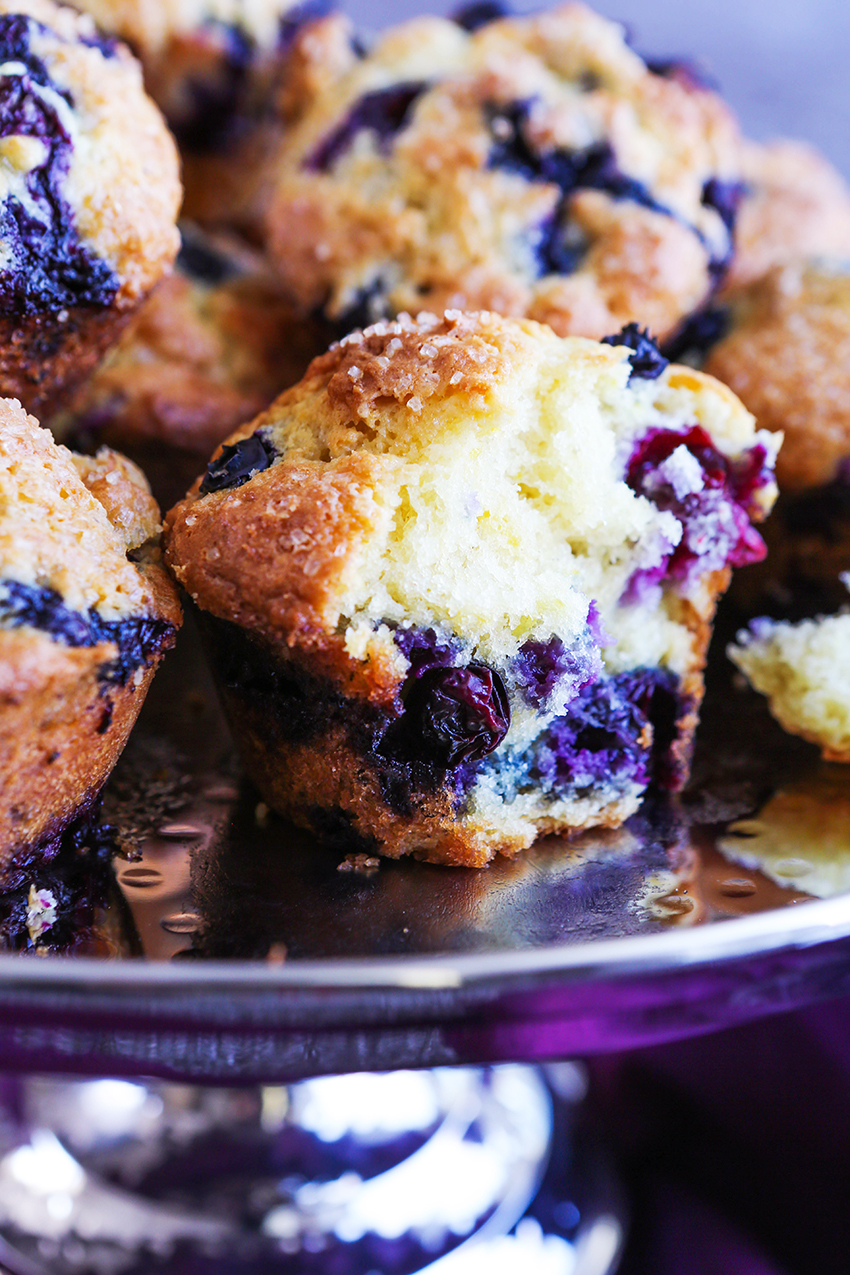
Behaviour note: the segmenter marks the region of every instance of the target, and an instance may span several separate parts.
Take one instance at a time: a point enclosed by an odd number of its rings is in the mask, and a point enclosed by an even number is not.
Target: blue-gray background
[[[807,139],[821,148],[850,178],[850,0],[643,0],[595,0],[591,7],[623,23],[631,30],[636,49],[656,57],[683,55],[695,57],[713,74],[750,135],[760,140],[780,135]],[[456,6],[449,0],[342,0],[342,6],[363,26],[375,28],[421,12],[446,13]],[[517,10],[545,7],[516,0]]]

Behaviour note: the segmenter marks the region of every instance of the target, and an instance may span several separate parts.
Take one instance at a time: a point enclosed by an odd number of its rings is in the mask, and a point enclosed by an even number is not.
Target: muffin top
[[[850,265],[813,259],[779,266],[737,294],[731,313],[731,331],[709,352],[704,369],[729,385],[766,429],[784,432],[784,442],[777,461],[777,479],[781,491],[793,492],[831,482],[850,461]]]
[[[686,666],[691,648],[675,624],[672,591],[699,602],[707,574],[748,558],[755,545],[745,512],[769,508],[774,492],[769,472],[775,445],[728,390],[700,372],[670,366],[649,351],[558,336],[541,325],[487,314],[444,313],[380,324],[351,335],[312,363],[302,382],[228,440],[188,497],[166,518],[166,561],[203,608],[294,647],[344,650],[356,661],[396,661],[386,627],[404,624],[452,632],[489,663],[511,658],[527,641],[582,638],[593,601],[611,637],[610,658],[629,668],[644,662]]]
[[[655,74],[628,46],[620,27],[573,3],[540,15],[494,21],[469,32],[453,21],[423,17],[389,30],[363,58],[348,45],[348,70],[317,84],[282,147],[277,190],[269,215],[270,242],[286,287],[305,310],[320,308],[343,330],[404,311],[483,308],[545,321],[560,333],[599,337],[637,319],[660,337],[706,297],[726,265],[738,196],[739,146],[736,126],[715,94],[680,77]],[[294,59],[339,57],[338,18],[330,17],[295,41]]]
[[[740,204],[735,231],[735,253],[725,283],[725,290],[729,295],[758,279],[774,266],[812,256],[850,258],[850,191],[838,171],[813,147],[798,141],[780,139],[767,144],[745,142],[743,155],[744,196]]]
[[[90,18],[46,0],[0,0],[0,44],[2,51],[3,134],[0,138],[0,197],[4,206],[0,289],[6,313],[60,312],[75,306],[132,305],[169,269],[179,244],[175,221],[181,195],[176,150],[158,111],[143,90],[139,66],[124,47],[101,37]]]
[[[76,6],[92,16],[102,30],[125,40],[143,63],[146,86],[163,111],[182,145],[203,150],[220,143],[234,124],[235,116],[267,111],[276,76],[298,26],[327,7],[321,0],[300,4],[293,0],[77,0]]]
[[[139,551],[159,532],[158,511],[140,471],[127,460],[106,448],[95,457],[76,456],[62,446],[12,399],[0,399],[0,627],[21,624],[21,616],[43,604],[67,612],[96,613],[100,620],[111,622],[150,613],[164,616],[172,623],[179,623],[179,607],[153,558],[130,561],[127,554]]]

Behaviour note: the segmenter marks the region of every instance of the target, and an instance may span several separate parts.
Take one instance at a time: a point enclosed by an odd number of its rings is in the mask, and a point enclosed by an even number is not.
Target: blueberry
[[[586,634],[571,647],[567,647],[560,637],[554,636],[545,641],[529,640],[522,645],[514,660],[514,671],[527,703],[539,708],[543,706],[558,686],[567,681],[569,685],[569,695],[573,696],[586,685],[597,679],[600,671],[599,647],[589,626]]]
[[[728,307],[707,305],[693,312],[685,318],[674,332],[662,345],[662,352],[669,361],[679,362],[684,359],[695,362],[702,361],[710,348],[724,337],[730,329],[731,319]]]
[[[105,621],[93,607],[86,613],[76,611],[66,606],[57,592],[48,588],[26,585],[15,581],[5,581],[0,586],[0,625],[7,628],[32,627],[48,634],[56,641],[71,647],[87,647],[107,642],[116,644],[119,652],[116,658],[101,665],[97,672],[101,683],[123,685],[136,669],[148,663],[159,652],[173,645],[175,630],[171,624],[149,617],[135,617],[119,621]]]
[[[641,331],[637,323],[629,323],[623,327],[618,334],[602,338],[602,343],[614,346],[625,346],[633,351],[627,360],[632,368],[629,380],[638,379],[654,380],[661,376],[670,361],[663,356],[657,344],[650,336],[648,330]]]
[[[463,668],[433,668],[412,683],[405,704],[404,721],[408,748],[416,760],[449,768],[464,762],[478,761],[496,749],[506,734],[510,724],[510,711],[506,689],[498,673],[482,664],[473,663]]]
[[[450,19],[465,30],[471,33],[490,23],[510,16],[512,11],[510,7],[499,0],[471,0],[471,2],[463,5],[451,13]]]
[[[74,215],[63,194],[73,143],[53,102],[37,90],[48,87],[73,107],[69,93],[52,82],[44,63],[30,50],[30,33],[40,25],[23,15],[0,15],[0,61],[12,68],[0,80],[0,136],[20,135],[37,138],[45,144],[45,161],[24,176],[28,197],[23,201],[11,193],[0,209],[0,235],[6,255],[0,274],[0,301],[6,313],[18,317],[79,306],[105,307],[112,301],[120,284],[109,265],[80,244],[74,223]]]
[[[182,146],[197,153],[207,153],[225,145],[234,129],[238,127],[248,86],[250,68],[256,53],[255,40],[241,26],[208,18],[205,27],[220,46],[221,56],[215,72],[199,78],[187,77],[186,92],[189,106],[178,114],[171,114],[168,122]]]
[[[429,87],[428,81],[413,81],[399,83],[364,94],[353,104],[344,120],[324,138],[304,162],[304,167],[311,171],[327,172],[349,147],[358,133],[368,131],[374,133],[380,149],[385,152],[393,139],[407,124],[416,101]]]
[[[200,487],[200,495],[238,487],[249,481],[254,475],[271,467],[276,455],[276,449],[263,431],[259,431],[231,445],[223,446],[219,455],[209,462],[206,473]]]
[[[579,268],[587,253],[589,245],[587,238],[579,227],[567,220],[563,222],[564,207],[560,204],[540,225],[538,238],[534,245],[534,250],[540,277],[552,274],[569,275]]]
[[[719,86],[716,80],[706,72],[704,68],[688,58],[655,59],[645,58],[647,69],[659,77],[677,82],[690,91],[718,91]]]
[[[332,331],[338,340],[353,330],[365,328],[382,319],[391,317],[391,308],[387,295],[387,286],[383,277],[378,276],[359,289],[346,307],[332,322]]]
[[[613,148],[607,140],[587,147],[571,149],[563,147],[538,148],[529,138],[528,123],[533,105],[533,98],[503,104],[485,103],[484,114],[493,139],[486,166],[515,174],[533,182],[542,182],[556,186],[561,191],[561,198],[550,216],[538,227],[535,251],[541,274],[567,274],[577,269],[587,250],[585,238],[570,225],[569,199],[577,190],[590,189],[603,191],[616,200],[627,200],[669,216],[674,215],[670,209],[656,200],[645,185],[620,171]]]
[[[718,214],[727,230],[731,233],[734,228],[738,209],[746,189],[744,184],[739,181],[726,181],[713,177],[705,182],[702,190],[701,201],[703,206],[714,209]]]
[[[240,275],[241,271],[232,258],[217,249],[208,241],[184,228],[181,234],[181,245],[177,260],[178,269],[189,278],[215,286]]]

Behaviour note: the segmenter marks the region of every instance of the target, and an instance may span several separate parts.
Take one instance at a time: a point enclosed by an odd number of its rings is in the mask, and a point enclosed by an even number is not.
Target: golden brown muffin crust
[[[739,209],[735,235],[736,251],[722,292],[729,296],[759,278],[772,268],[785,262],[813,255],[850,258],[850,191],[840,174],[815,148],[801,142],[782,139],[766,144],[746,142],[743,152],[743,176],[747,190]]]
[[[227,492],[208,495],[205,517],[194,516],[189,499],[170,512],[166,519],[167,559],[180,583],[196,599],[202,592],[205,610],[293,645],[324,645],[337,619],[333,606],[342,578],[357,563],[363,539],[373,530],[377,508],[371,492],[377,474],[388,462],[379,457],[352,454],[325,465],[308,461],[261,473],[237,495]],[[239,554],[232,555],[232,545],[239,544]]]
[[[818,262],[797,262],[776,268],[737,297],[732,332],[709,352],[704,370],[729,385],[766,430],[784,431],[784,441],[777,460],[776,473],[780,491],[794,492],[826,483],[835,477],[837,466],[850,455],[850,271]]]

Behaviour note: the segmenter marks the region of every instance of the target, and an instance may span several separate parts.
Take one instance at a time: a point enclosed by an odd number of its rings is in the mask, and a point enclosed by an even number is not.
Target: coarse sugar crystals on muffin
[[[125,47],[101,37],[90,18],[46,0],[0,0],[0,300],[0,393],[19,397],[28,409],[39,412],[53,405],[63,390],[82,381],[119,334],[124,323],[158,279],[170,269],[179,244],[175,221],[181,195],[176,150],[159,112],[143,91],[140,68]]]
[[[799,735],[820,747],[825,760],[850,762],[850,609],[835,615],[804,620],[794,624],[760,618],[738,634],[737,643],[729,646],[728,655],[755,689],[766,696],[771,713],[788,732]],[[845,584],[850,585],[850,576],[844,576]]]
[[[95,810],[100,790],[122,749],[163,652],[172,644],[181,617],[176,591],[158,561],[155,539],[159,530],[158,511],[141,474],[128,460],[105,448],[94,457],[74,456],[12,400],[0,400],[0,778],[4,799],[0,815],[0,869],[6,877],[54,855]]]
[[[739,137],[733,120],[718,96],[697,84],[654,72],[627,44],[622,29],[578,4],[565,4],[543,14],[492,21],[468,31],[459,21],[418,18],[386,32],[364,58],[350,53],[350,67],[314,94],[282,143],[277,188],[269,213],[270,243],[285,285],[304,310],[320,309],[341,331],[404,311],[483,308],[545,321],[560,333],[599,337],[637,319],[662,337],[713,292],[729,261],[739,186]]]
[[[269,804],[328,839],[395,856],[407,853],[445,863],[482,865],[496,853],[514,854],[545,831],[619,824],[633,812],[651,780],[676,788],[683,781],[702,688],[701,673],[715,602],[732,566],[759,556],[763,547],[749,520],[768,510],[774,493],[770,470],[775,446],[729,391],[701,373],[668,366],[645,335],[632,328],[609,345],[557,335],[535,322],[451,311],[381,324],[350,336],[312,363],[304,379],[220,449],[189,496],[166,518],[166,560],[204,614],[222,690],[247,768]]]

